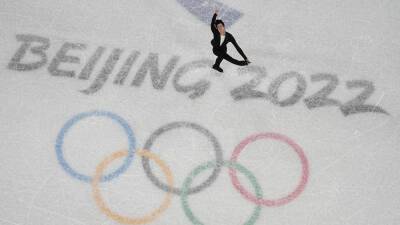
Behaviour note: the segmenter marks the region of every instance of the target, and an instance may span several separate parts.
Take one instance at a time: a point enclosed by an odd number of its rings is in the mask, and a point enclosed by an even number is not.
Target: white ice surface
[[[240,72],[238,67],[223,60],[221,67],[226,71],[221,75],[209,68],[190,71],[183,76],[180,83],[189,84],[204,79],[210,82],[210,88],[200,97],[191,100],[188,93],[178,92],[173,85],[173,77],[179,67],[196,60],[215,60],[210,43],[212,36],[209,26],[174,0],[144,0],[84,1],[70,0],[4,1],[0,3],[0,161],[0,224],[15,225],[120,224],[104,215],[94,202],[91,185],[76,179],[65,172],[58,162],[55,151],[56,137],[62,126],[73,116],[79,113],[94,110],[110,111],[124,118],[134,130],[137,148],[142,148],[148,137],[159,127],[174,121],[187,121],[196,123],[208,129],[219,139],[225,161],[229,159],[236,145],[249,135],[260,132],[270,132],[282,134],[293,140],[303,149],[309,164],[309,176],[305,189],[297,198],[285,205],[274,207],[263,206],[256,224],[269,225],[396,225],[400,223],[400,2],[395,0],[353,0],[349,1],[329,0],[241,0],[221,1],[226,5],[241,12],[242,16],[227,30],[232,33],[254,66],[265,68],[267,76],[256,88],[266,93],[269,86],[279,75],[293,70],[304,76],[307,84],[304,96],[294,105],[282,107],[262,98],[233,101],[230,91],[255,76]],[[301,175],[301,164],[293,150],[281,141],[261,140],[248,145],[238,161],[255,175],[262,188],[264,198],[281,198],[294,189]],[[65,140],[65,157],[73,168],[84,174],[93,174],[98,163],[113,152],[127,148],[127,138],[118,125],[104,118],[92,118],[80,122],[72,127]],[[140,157],[135,156],[133,163],[124,174],[109,182],[101,184],[101,194],[112,210],[126,216],[139,217],[157,208],[166,193],[149,181],[142,168]],[[227,169],[223,168],[216,181],[202,192],[189,196],[189,203],[196,215],[205,224],[242,224],[255,208],[254,204],[242,197],[231,184]],[[190,170],[206,161],[214,159],[211,145],[204,136],[190,129],[172,130],[157,139],[152,150],[172,169],[176,187],[181,185]],[[339,84],[329,97],[344,103],[354,98],[362,92],[363,88],[348,89],[345,82],[353,80],[366,80],[373,83],[375,90],[365,103],[383,108],[390,115],[371,112],[353,114],[346,116],[335,106],[308,109],[302,100],[320,90],[327,82],[311,82],[311,74],[327,73],[337,75]],[[47,62],[43,67],[29,71],[16,71],[8,68],[8,64],[22,44],[15,37],[19,34],[30,34],[50,39],[50,47],[46,50]],[[86,50],[71,50],[66,54],[80,57],[80,64],[61,63],[60,69],[74,70],[77,76],[98,46],[104,46],[106,50],[88,80],[53,76],[46,70],[59,49],[66,42],[86,44]],[[137,71],[150,53],[157,53],[160,73],[171,57],[180,56],[163,90],[154,89],[148,73],[140,87],[130,85]],[[114,47],[124,49],[120,59],[102,88],[92,95],[80,92],[92,84]],[[182,209],[179,196],[173,195],[170,207],[150,224],[191,224]],[[111,83],[132,50],[141,52],[122,86]],[[284,82],[279,90],[279,99],[290,97],[295,90],[295,81]],[[28,52],[23,60],[38,60],[37,56]],[[229,54],[240,59],[239,55],[229,43]],[[208,174],[203,174],[195,179],[194,184],[205,180]],[[241,182],[251,190],[246,178],[239,176]],[[152,163],[155,173],[161,178],[162,172]],[[119,166],[122,161],[115,161],[108,171]]]

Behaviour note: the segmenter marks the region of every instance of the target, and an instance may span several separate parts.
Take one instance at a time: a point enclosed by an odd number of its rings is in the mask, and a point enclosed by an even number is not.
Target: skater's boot
[[[222,73],[223,71],[223,69],[218,66],[217,66],[214,64],[212,68]]]

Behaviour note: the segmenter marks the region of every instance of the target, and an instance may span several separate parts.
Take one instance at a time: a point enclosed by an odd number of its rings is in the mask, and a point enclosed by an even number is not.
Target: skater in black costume
[[[224,72],[222,68],[220,68],[220,64],[222,61],[224,59],[232,63],[240,66],[244,66],[250,64],[250,62],[234,38],[233,35],[226,31],[225,32],[224,22],[221,20],[216,20],[217,15],[219,10],[215,10],[211,23],[211,28],[214,37],[211,41],[211,45],[213,46],[213,52],[217,57],[216,61],[212,68],[220,72]],[[240,61],[233,58],[227,54],[227,45],[230,41],[234,45],[236,49],[245,60]]]

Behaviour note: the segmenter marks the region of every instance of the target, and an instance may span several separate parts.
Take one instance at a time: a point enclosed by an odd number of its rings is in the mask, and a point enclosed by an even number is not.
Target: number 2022
[[[253,79],[239,86],[232,89],[230,93],[234,100],[241,100],[253,98],[263,98],[268,100],[274,104],[284,107],[296,104],[305,94],[307,83],[303,75],[297,72],[292,71],[281,74],[270,83],[267,93],[255,89],[267,76],[265,68],[257,66],[250,66],[239,70],[239,75],[247,72],[255,75]],[[326,85],[322,87],[319,91],[303,99],[304,102],[308,109],[312,109],[320,107],[331,106],[338,106],[342,113],[346,116],[353,114],[369,112],[380,113],[391,115],[382,108],[376,105],[369,105],[364,102],[371,96],[375,89],[373,83],[367,80],[351,80],[346,82],[347,89],[362,89],[358,95],[352,99],[343,103],[336,99],[330,98],[329,96],[335,90],[339,83],[338,75],[327,73],[317,73],[311,75],[311,82],[326,82]],[[278,98],[279,89],[282,84],[291,79],[295,79],[297,83],[296,85],[296,89],[290,97],[282,100]]]

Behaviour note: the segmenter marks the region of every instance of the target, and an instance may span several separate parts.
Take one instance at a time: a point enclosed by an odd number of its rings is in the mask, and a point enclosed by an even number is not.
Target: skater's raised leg
[[[248,65],[248,61],[244,60],[238,60],[233,58],[229,55],[227,53],[223,53],[222,57],[228,61],[236,65],[243,66]]]

